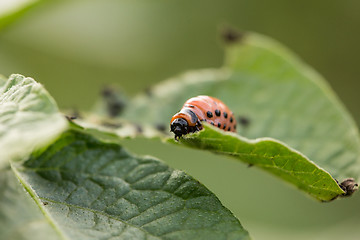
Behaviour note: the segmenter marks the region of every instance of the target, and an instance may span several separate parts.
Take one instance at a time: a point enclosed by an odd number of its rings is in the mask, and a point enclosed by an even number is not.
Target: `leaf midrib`
[[[31,188],[24,180],[20,175],[20,174],[16,169],[16,167],[11,164],[11,168],[17,178],[26,191],[34,201],[37,206],[38,206],[40,210],[43,214],[45,218],[54,229],[59,235],[59,237],[65,240],[70,240],[69,238],[65,236],[62,232],[57,226],[55,220],[53,220],[51,216],[47,212],[37,197],[35,193]]]
[[[337,192],[330,189],[326,188],[317,187],[312,184],[310,184],[303,182],[301,178],[298,178],[295,174],[294,176],[294,172],[298,173],[311,174],[311,172],[305,172],[291,171],[281,168],[275,164],[274,165],[273,159],[277,157],[291,157],[291,155],[285,155],[271,156],[261,155],[254,153],[240,153],[237,151],[231,152],[220,150],[222,151],[216,150],[211,150],[211,151],[223,154],[237,156],[255,156],[264,158],[269,160],[273,162],[273,165],[265,165],[256,163],[255,165],[260,167],[267,168],[272,168],[280,170],[294,177],[302,183],[307,186],[313,189],[317,189],[322,190],[339,195],[340,193]],[[319,170],[321,169],[313,162],[301,154],[301,156],[307,159],[311,165],[312,164],[315,168],[314,171]],[[216,138],[210,138],[206,137],[207,142],[208,141],[212,141],[216,143],[220,141]],[[236,137],[229,135],[231,134],[227,134],[227,136],[237,140],[244,141],[235,136]],[[289,148],[288,150],[296,154],[300,154],[300,153]],[[187,139],[197,140],[196,139],[196,138],[191,137],[187,137]],[[331,177],[331,176],[327,171],[323,170],[323,172],[327,174]],[[252,143],[246,143],[255,146],[256,142]],[[277,140],[272,142],[277,143]]]
[[[33,199],[47,219],[52,227],[59,233],[60,237],[66,240],[68,239],[56,225],[56,221],[51,218],[50,214],[47,213],[43,206],[42,202],[37,199],[40,199],[62,205],[74,207],[80,209],[89,211],[121,222],[126,225],[136,228],[145,233],[154,237],[158,238],[160,236],[154,235],[142,228],[135,225],[129,223],[124,220],[117,218],[113,216],[97,210],[67,203],[60,202],[50,199],[42,197],[38,197],[28,184],[24,180],[20,175],[20,174],[13,165],[12,168],[20,182]],[[133,183],[128,183],[123,179],[119,177],[115,176],[101,175],[92,175],[88,173],[82,172],[76,172],[77,174],[81,173],[87,176],[93,176],[109,178],[116,178],[120,179],[130,185],[134,184],[142,179],[154,174],[158,173],[163,171],[161,171],[147,175]],[[65,171],[60,169],[54,168],[25,168],[20,171],[26,172],[27,171],[31,172],[42,171],[55,170],[60,172],[64,172],[68,173],[70,171]],[[149,191],[158,191],[167,193],[171,194],[176,197],[178,197],[185,201],[187,200],[175,195],[173,192],[169,192],[162,189],[158,189],[154,190],[146,190]],[[174,192],[184,184],[188,181],[185,181],[176,188]],[[161,204],[161,202],[154,205],[143,211],[143,212],[156,205]],[[179,211],[184,210],[182,207],[181,209],[171,213],[172,214]],[[166,215],[156,219],[157,220],[170,214]],[[155,220],[153,220],[150,222],[145,224],[145,225],[150,223]],[[132,190],[137,190],[136,188]],[[125,194],[122,198],[126,195]]]
[[[112,219],[117,220],[123,223],[124,224],[135,228],[138,229],[146,234],[150,235],[156,238],[158,238],[158,236],[152,234],[144,229],[141,228],[135,225],[129,224],[129,223],[117,218],[99,211],[87,208],[82,207],[77,205],[70,205],[72,204],[58,202],[50,199],[39,197],[36,194],[20,175],[20,173],[16,170],[14,166],[12,166],[12,169],[19,180],[21,184],[29,194],[44,215],[46,219],[59,235],[62,239],[67,240],[71,240],[71,239],[64,235],[61,230],[57,225],[55,220],[48,214],[43,206],[43,205],[39,199],[43,199],[46,201],[54,202],[55,203],[74,207],[80,209],[87,210],[94,213],[108,217]],[[111,177],[109,176],[104,176],[107,177]]]

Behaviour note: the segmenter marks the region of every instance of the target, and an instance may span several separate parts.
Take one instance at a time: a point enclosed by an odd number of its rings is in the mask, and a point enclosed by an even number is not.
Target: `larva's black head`
[[[185,119],[181,118],[177,118],[171,122],[171,132],[174,132],[175,136],[175,140],[183,135],[187,134],[189,132],[188,130],[189,128],[188,123]]]

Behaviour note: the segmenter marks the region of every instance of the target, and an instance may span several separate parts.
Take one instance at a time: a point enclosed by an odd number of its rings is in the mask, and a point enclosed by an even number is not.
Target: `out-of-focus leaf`
[[[73,123],[86,129],[86,132],[96,136],[98,133],[102,134],[106,133],[116,135],[116,142],[118,142],[120,136],[121,139],[126,138],[142,137],[151,138],[158,138],[162,136],[166,136],[163,129],[156,129],[156,128],[146,124],[142,125],[132,122],[117,118],[111,118],[93,113],[88,113],[84,112],[80,114],[82,117],[78,119],[74,119]]]
[[[1,87],[4,83],[5,85],[5,83],[7,79],[6,77],[0,74],[0,85]]]
[[[27,78],[23,76],[14,74],[6,81],[0,81],[0,167],[8,164],[9,159],[19,158],[26,156],[36,149],[40,148],[48,144],[64,131],[68,125],[65,118],[59,111],[55,102],[42,85],[36,82],[31,78]]]
[[[351,177],[358,180],[360,175],[360,142],[357,128],[351,117],[322,77],[311,68],[298,59],[295,55],[275,41],[263,36],[251,33],[247,33],[236,41],[227,45],[225,66],[219,69],[212,69],[189,72],[164,82],[156,86],[147,94],[141,94],[134,99],[131,106],[124,113],[123,117],[140,123],[169,125],[171,116],[177,112],[188,98],[199,95],[209,95],[220,99],[225,102],[238,118],[238,133],[250,139],[265,137],[271,137],[279,140],[304,154],[319,166],[327,171],[336,179],[341,180]]]
[[[0,30],[7,25],[23,15],[25,12],[40,2],[42,1],[40,0],[1,0],[0,3]]]

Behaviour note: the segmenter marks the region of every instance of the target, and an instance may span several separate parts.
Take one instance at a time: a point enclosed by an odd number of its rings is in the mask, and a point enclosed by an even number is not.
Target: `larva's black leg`
[[[196,131],[198,131],[202,129],[202,125],[200,120],[198,120],[195,127],[196,129]],[[203,119],[202,121],[204,121]]]

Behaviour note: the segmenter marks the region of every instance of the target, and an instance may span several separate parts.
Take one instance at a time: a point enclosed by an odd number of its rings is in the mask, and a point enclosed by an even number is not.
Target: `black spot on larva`
[[[231,127],[227,127],[229,128],[226,130],[230,131],[231,129]]]
[[[221,111],[217,109],[215,111],[215,115],[219,117],[221,115]]]
[[[194,108],[194,106],[193,105],[189,105],[190,108]]]
[[[223,127],[224,131],[226,128],[226,124],[224,124]]]
[[[242,39],[244,34],[240,33],[240,32],[230,28],[228,28],[224,30],[222,34],[222,37],[225,42],[225,43],[229,43],[229,44],[238,42],[239,41]]]
[[[207,111],[207,116],[208,118],[212,118],[213,116],[212,112],[211,111]]]
[[[219,129],[221,127],[221,123],[218,123],[217,127],[218,125]]]
[[[226,119],[228,116],[228,115],[225,111],[223,114]]]
[[[237,127],[235,124],[234,127],[235,131]]]
[[[233,121],[233,117],[230,117],[230,123],[234,122]]]
[[[243,126],[244,127],[245,127],[249,126],[250,122],[250,119],[246,117],[242,116],[241,115],[238,119],[239,124]]]
[[[214,125],[214,122],[211,122],[211,125]]]

